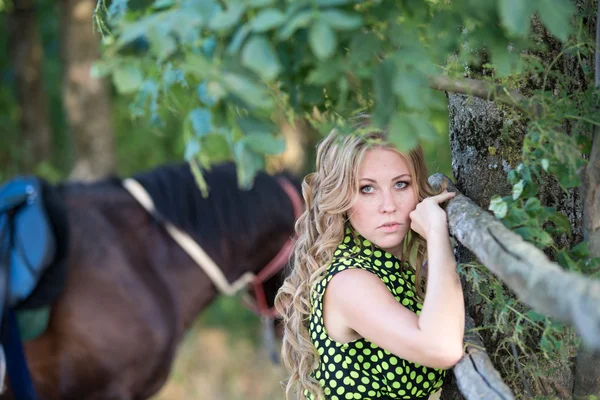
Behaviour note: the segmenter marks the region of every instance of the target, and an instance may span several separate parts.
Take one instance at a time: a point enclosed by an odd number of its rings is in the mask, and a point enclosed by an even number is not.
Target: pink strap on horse
[[[293,239],[289,238],[284,244],[276,256],[261,270],[252,283],[253,290],[257,301],[254,304],[250,299],[246,298],[245,305],[249,308],[256,314],[263,317],[277,318],[281,316],[274,307],[269,308],[267,302],[263,285],[265,281],[272,277],[282,270],[289,260],[293,247]],[[294,211],[295,221],[299,218],[302,212],[302,200],[299,194],[292,184],[285,178],[279,176],[278,181],[281,186],[288,196],[293,206]]]

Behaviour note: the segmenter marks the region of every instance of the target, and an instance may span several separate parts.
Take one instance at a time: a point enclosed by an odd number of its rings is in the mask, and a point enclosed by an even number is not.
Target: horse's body
[[[48,329],[42,336],[25,344],[25,352],[37,392],[43,400],[97,399],[112,400],[146,399],[158,391],[167,379],[178,344],[185,330],[216,295],[217,291],[207,276],[173,240],[158,221],[146,212],[116,180],[89,184],[65,184],[56,188],[66,207],[70,240],[67,255],[68,276],[65,289],[53,307]],[[178,166],[151,172],[139,178],[154,188],[155,202],[164,217],[185,229],[221,268],[230,283],[247,271],[258,273],[275,255],[286,241],[293,235],[294,213],[291,201],[275,179],[264,174],[258,177],[252,190],[245,192],[238,189],[233,166],[218,167],[206,177],[212,193],[208,199],[189,195],[191,185],[197,190],[187,167]]]

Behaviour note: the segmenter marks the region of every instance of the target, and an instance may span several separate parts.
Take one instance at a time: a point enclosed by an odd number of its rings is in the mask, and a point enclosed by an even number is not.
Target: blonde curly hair
[[[319,357],[308,333],[308,322],[311,312],[311,289],[323,277],[337,247],[343,239],[347,220],[347,212],[353,204],[359,191],[358,170],[365,153],[372,148],[380,147],[398,150],[386,140],[386,131],[364,131],[369,124],[368,117],[362,117],[355,126],[356,132],[349,135],[343,135],[334,129],[318,146],[316,158],[316,171],[304,177],[302,191],[305,203],[305,210],[296,223],[296,239],[291,261],[292,270],[277,294],[274,306],[283,318],[284,333],[281,358],[291,375],[285,384],[286,399],[291,400],[295,392],[299,396],[308,390],[317,400],[325,397],[319,382],[310,375],[319,363]],[[407,162],[418,200],[435,194],[427,182],[427,173],[422,149],[418,147],[405,154],[398,152]],[[416,282],[422,282],[422,267],[426,252],[426,244],[423,238],[411,230],[404,241],[404,253],[414,256],[411,265],[415,266]],[[418,284],[416,293],[423,298],[423,286]]]

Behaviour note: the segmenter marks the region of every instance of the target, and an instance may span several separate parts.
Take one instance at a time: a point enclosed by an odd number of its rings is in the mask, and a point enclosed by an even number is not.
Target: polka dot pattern
[[[441,387],[446,371],[426,367],[401,359],[363,338],[344,344],[335,341],[328,336],[323,319],[323,295],[328,283],[334,275],[346,269],[359,268],[375,274],[383,281],[396,300],[418,315],[421,311],[423,305],[416,295],[415,275],[407,263],[403,263],[389,253],[379,249],[358,234],[354,234],[348,229],[343,241],[335,251],[334,258],[322,280],[316,284],[311,297],[312,310],[309,327],[309,334],[320,357],[320,363],[312,375],[323,387],[327,400],[374,399],[425,399]],[[315,400],[314,394],[304,392],[306,399]]]

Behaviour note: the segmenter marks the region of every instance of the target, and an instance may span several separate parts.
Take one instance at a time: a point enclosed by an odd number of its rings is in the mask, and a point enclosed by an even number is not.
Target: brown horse
[[[65,183],[54,188],[54,192],[65,207],[69,241],[65,259],[68,272],[64,289],[53,306],[47,330],[38,338],[25,343],[25,353],[37,393],[44,400],[95,400],[124,400],[145,399],[156,393],[166,381],[174,358],[178,342],[197,316],[218,294],[214,284],[165,230],[163,222],[168,221],[189,234],[218,265],[229,282],[233,282],[246,272],[258,273],[293,235],[295,215],[292,201],[275,178],[263,173],[259,174],[252,189],[248,191],[238,189],[234,165],[216,166],[205,176],[210,189],[209,198],[202,198],[187,164],[159,168],[135,177],[148,191],[158,211],[153,217],[124,189],[121,180],[113,179],[89,184]],[[273,278],[266,293],[271,305],[278,284]],[[294,181],[294,189],[299,190],[298,182]]]

